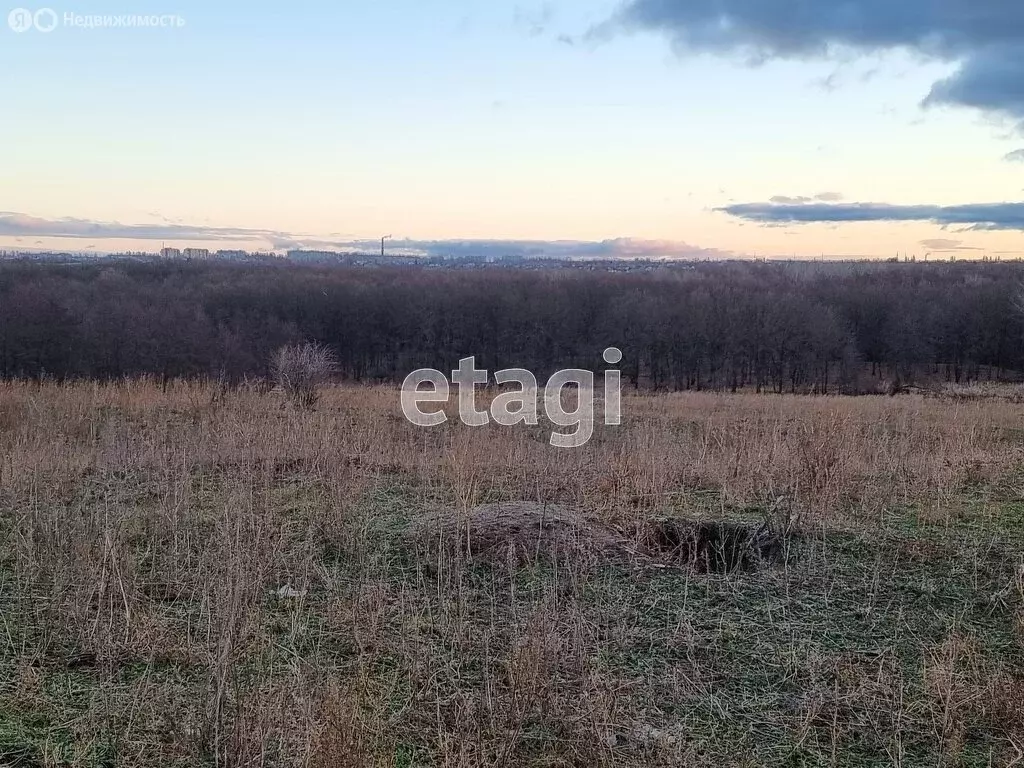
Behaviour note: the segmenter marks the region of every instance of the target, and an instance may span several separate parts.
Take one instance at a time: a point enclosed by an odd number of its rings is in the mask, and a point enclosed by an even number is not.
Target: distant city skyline
[[[58,24],[51,30],[0,28],[0,70],[7,72],[0,138],[8,148],[0,181],[0,249],[158,252],[162,246],[216,250],[378,249],[381,236],[393,234],[387,248],[436,252],[527,252],[558,257],[780,258],[1003,257],[1024,256],[1024,105],[1016,94],[1024,73],[1024,5],[994,0],[908,0],[898,7],[865,0],[823,0],[799,15],[796,0],[619,0],[528,2],[398,0],[379,5],[309,0],[284,8],[187,0],[127,9],[102,0],[88,7],[52,7]],[[114,18],[128,12],[173,19],[173,24],[137,27],[82,24],[82,17]]]

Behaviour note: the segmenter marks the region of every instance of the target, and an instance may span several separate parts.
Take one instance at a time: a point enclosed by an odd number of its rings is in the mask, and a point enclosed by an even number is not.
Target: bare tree
[[[1018,287],[1012,299],[1012,307],[1017,314],[1024,319],[1024,281],[1018,285]]]
[[[313,343],[291,344],[280,347],[274,354],[271,363],[271,373],[276,384],[297,407],[310,408],[316,403],[319,397],[318,389],[338,368],[337,361],[333,352],[325,346]]]

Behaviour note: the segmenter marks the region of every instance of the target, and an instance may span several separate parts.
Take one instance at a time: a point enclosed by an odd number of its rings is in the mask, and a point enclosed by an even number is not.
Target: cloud
[[[480,239],[460,240],[417,240],[409,239],[389,241],[388,252],[431,257],[457,258],[461,257],[498,258],[507,256],[527,258],[584,259],[721,259],[737,257],[733,253],[715,249],[703,248],[678,241],[618,238],[598,241],[560,240],[553,241]],[[333,250],[375,253],[379,251],[379,241],[348,241],[329,244]]]
[[[545,34],[554,17],[554,7],[551,2],[546,2],[538,7],[525,7],[517,5],[514,10],[513,24],[519,29],[523,30],[529,37],[537,37]]]
[[[289,234],[269,230],[177,224],[158,224],[126,225],[118,223],[74,218],[45,219],[12,212],[0,212],[0,236],[40,236],[60,238],[162,240],[243,241],[263,240],[268,241],[294,242]]]
[[[962,240],[942,238],[932,238],[920,240],[919,244],[933,251],[952,251],[975,250],[983,250],[973,246],[964,246]]]
[[[1010,162],[1024,162],[1024,149],[1019,149],[1008,153],[1004,156],[1003,160]]]
[[[793,197],[780,195],[770,197],[770,202],[773,204],[786,205],[795,205],[813,202],[813,198],[802,196]]]
[[[379,253],[380,241],[310,236],[275,230],[178,224],[125,224],[76,218],[48,219],[10,212],[0,212],[0,237],[18,238],[22,236],[94,240],[120,240],[187,242],[211,242],[262,243],[275,250],[303,249],[363,253]],[[648,258],[655,259],[734,258],[734,253],[704,248],[677,241],[618,238],[599,241],[563,240],[559,241],[509,240],[429,240],[399,239],[388,241],[388,252],[422,256],[441,256],[448,257],[471,256],[480,258],[508,256],[562,258]]]
[[[800,196],[793,197],[780,195],[774,196],[770,198],[770,203],[794,205],[815,202],[813,201],[828,202],[835,202],[843,199],[842,194],[835,192],[825,192],[815,195],[814,197]]]
[[[714,209],[748,221],[767,224],[813,223],[928,221],[945,226],[958,226],[976,230],[1024,230],[1024,203],[1001,202],[997,203],[980,203],[948,206],[928,205],[896,205],[884,203],[786,203],[768,202],[737,204]]]
[[[926,106],[937,104],[949,104],[973,107],[982,111],[1005,115],[1014,118],[1024,119],[1024,32],[1015,45],[1004,45],[972,54],[953,75],[935,84],[924,102]]]
[[[1024,120],[1024,3],[1014,0],[631,0],[612,18],[590,31],[593,37],[606,38],[624,31],[647,30],[667,34],[680,54],[696,52],[735,55],[753,63],[774,59],[806,59],[900,50],[961,65],[952,76],[935,84],[924,104],[949,104],[972,107]]]

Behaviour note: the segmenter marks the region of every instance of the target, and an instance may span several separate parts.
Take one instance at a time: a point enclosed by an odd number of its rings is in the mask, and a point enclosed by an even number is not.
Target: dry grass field
[[[816,397],[692,394],[624,396],[622,427],[600,427],[587,447],[564,451],[548,446],[549,426],[418,429],[402,419],[397,390],[329,388],[313,409],[295,409],[273,392],[181,382],[166,389],[143,381],[104,385],[0,384],[0,766],[459,766],[1007,766],[1024,760],[1024,405],[997,397]],[[722,542],[738,531],[771,546],[731,559],[700,545],[695,531]]]

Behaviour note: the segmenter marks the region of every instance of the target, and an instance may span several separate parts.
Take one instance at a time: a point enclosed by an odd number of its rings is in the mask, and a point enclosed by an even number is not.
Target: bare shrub
[[[338,368],[338,364],[333,352],[327,347],[314,343],[284,345],[275,352],[271,362],[272,376],[276,384],[297,407],[309,408],[316,404],[319,397],[318,388],[323,385]]]

